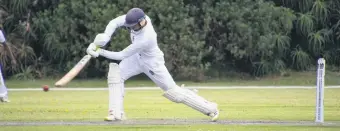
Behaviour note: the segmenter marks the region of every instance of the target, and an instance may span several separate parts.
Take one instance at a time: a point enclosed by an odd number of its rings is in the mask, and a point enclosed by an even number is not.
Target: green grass
[[[228,90],[200,90],[199,94],[210,100],[217,102],[221,111],[220,119],[239,120],[300,120],[313,121],[315,110],[315,89],[232,89]],[[85,120],[97,120],[101,121],[107,115],[108,101],[108,91],[59,91],[43,92],[33,91],[23,92],[10,92],[11,103],[5,104],[0,104],[0,121],[53,121],[58,120],[71,121],[76,120],[80,121]],[[209,119],[208,117],[199,113],[184,105],[173,103],[163,97],[160,90],[148,91],[132,91],[130,90],[126,92],[125,101],[125,110],[129,119],[172,119],[176,118],[193,119]],[[325,89],[325,121],[340,121],[340,89]]]
[[[236,126],[224,125],[198,125],[182,126],[184,125],[178,126],[171,126],[165,125],[167,126],[42,126],[36,127],[32,126],[18,127],[9,127],[11,126],[5,127],[0,127],[5,131],[59,131],[175,131],[229,131],[338,131],[339,129],[340,128],[334,127],[307,127],[301,126],[303,127],[291,126],[240,126],[234,125]]]
[[[230,89],[228,90],[200,90],[199,94],[210,100],[217,102],[221,111],[220,120],[269,120],[296,121],[300,120],[309,121],[314,121],[315,105],[315,89]],[[0,103],[0,121],[25,121],[29,122],[40,121],[102,121],[107,114],[108,102],[108,91],[52,91],[48,92],[32,91],[16,91],[10,93],[11,103]],[[287,131],[337,131],[340,127],[302,126],[260,126],[254,125],[250,126],[238,125],[212,125],[143,125],[81,126],[2,126],[0,130],[7,131],[55,131],[60,130],[67,131],[76,130],[87,131],[91,130],[102,131],[112,130],[119,131],[171,131],[176,130],[181,131],[185,130],[194,131],[237,131]],[[185,119],[210,119],[185,105],[173,103],[161,96],[161,90],[146,91],[128,90],[125,97],[125,109],[128,119],[174,119],[178,118]],[[340,89],[325,89],[325,121],[340,121]]]
[[[245,86],[250,85],[254,86],[258,85],[259,86],[268,85],[273,86],[278,85],[276,86],[283,85],[315,85],[316,77],[316,72],[294,72],[289,76],[285,77],[279,76],[270,76],[264,77],[260,79],[247,79],[231,78],[227,78],[205,81],[207,82],[201,82],[181,81],[177,81],[178,85],[182,84],[186,84],[188,86],[227,86],[236,85]],[[26,87],[35,88],[35,87],[39,88],[43,85],[49,85],[52,87],[58,79],[43,79],[27,81],[10,79],[6,83],[9,88],[28,88]],[[100,79],[82,80],[78,79],[70,82],[66,87],[106,87],[107,85],[106,79]],[[142,80],[134,79],[129,80],[125,83],[127,87],[136,86],[142,87],[147,86],[156,86],[153,82],[147,78]],[[338,73],[334,72],[327,72],[325,77],[325,81],[326,85],[340,85],[340,77]]]

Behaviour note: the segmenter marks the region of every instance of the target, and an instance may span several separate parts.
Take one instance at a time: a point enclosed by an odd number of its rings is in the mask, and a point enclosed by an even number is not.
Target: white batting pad
[[[122,119],[123,107],[124,88],[124,85],[121,80],[120,74],[120,70],[118,64],[114,63],[110,63],[109,67],[108,78],[109,96],[109,115],[112,115],[116,118],[114,119],[120,120]]]
[[[106,45],[110,40],[110,36],[108,36],[108,35],[104,33],[102,33],[98,34],[95,38],[95,39],[93,43],[100,47],[102,47]]]
[[[204,114],[209,116],[212,113],[214,113],[218,111],[216,103],[211,103],[213,102],[208,101],[202,97],[193,92],[193,91],[183,88],[176,87],[167,91],[163,94],[163,96],[172,101],[178,103],[182,103]]]

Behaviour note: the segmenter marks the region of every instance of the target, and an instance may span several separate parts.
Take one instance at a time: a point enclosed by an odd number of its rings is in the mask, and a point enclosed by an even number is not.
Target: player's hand
[[[98,49],[100,48],[93,43],[91,43],[87,49],[86,51],[87,53],[88,54],[95,58],[99,56]]]

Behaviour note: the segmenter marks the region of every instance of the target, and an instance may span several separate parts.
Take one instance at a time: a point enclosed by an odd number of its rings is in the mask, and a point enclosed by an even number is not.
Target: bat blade
[[[73,68],[58,81],[55,83],[55,87],[62,87],[69,83],[73,78],[79,74],[79,73],[89,61],[91,58],[91,56],[89,55],[85,55]]]

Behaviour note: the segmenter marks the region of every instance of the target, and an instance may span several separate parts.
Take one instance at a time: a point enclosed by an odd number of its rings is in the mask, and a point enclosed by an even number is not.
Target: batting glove
[[[88,54],[95,58],[99,56],[99,51],[98,53],[99,48],[96,44],[92,43],[88,46],[88,47],[86,51],[87,53]]]

